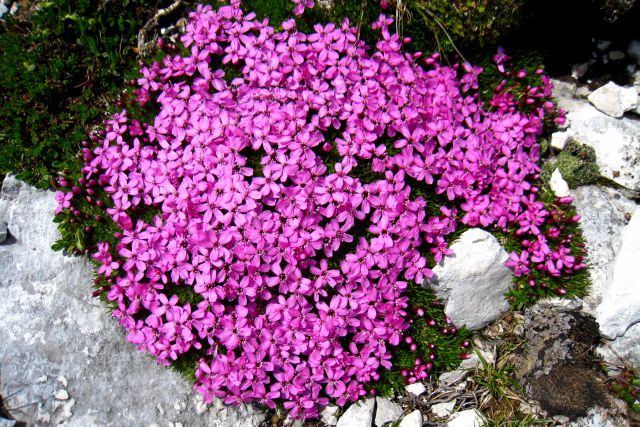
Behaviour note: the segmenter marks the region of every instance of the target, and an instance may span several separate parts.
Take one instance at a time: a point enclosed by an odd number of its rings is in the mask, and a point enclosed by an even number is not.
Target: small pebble
[[[67,391],[63,389],[59,390],[58,390],[54,396],[55,399],[64,401],[69,399],[69,395]]]
[[[418,396],[419,396],[426,392],[426,388],[422,383],[416,382],[416,383],[408,385],[405,388],[407,392],[413,395]]]

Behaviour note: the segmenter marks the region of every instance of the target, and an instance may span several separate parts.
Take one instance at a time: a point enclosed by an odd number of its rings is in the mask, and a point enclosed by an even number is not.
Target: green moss
[[[409,298],[408,316],[412,323],[409,329],[405,332],[404,336],[410,336],[417,347],[415,351],[411,351],[408,345],[403,342],[397,347],[392,350],[392,369],[381,372],[380,380],[369,384],[369,387],[374,388],[380,394],[384,396],[392,396],[403,392],[405,385],[404,378],[400,372],[404,369],[411,369],[415,367],[416,358],[421,359],[422,363],[433,362],[433,369],[429,371],[430,378],[435,378],[441,373],[458,367],[462,359],[471,349],[462,345],[471,340],[471,333],[464,328],[455,330],[444,313],[444,308],[437,298],[432,290],[424,288],[413,282],[409,282],[406,294]],[[417,314],[418,308],[424,310],[424,317]]]
[[[129,0],[113,3],[84,0],[60,0],[55,2],[41,2],[29,20],[7,16],[0,27],[0,173],[16,173],[19,179],[42,188],[51,187],[56,176],[62,171],[76,168],[75,156],[82,140],[86,139],[89,129],[102,120],[107,105],[117,98],[123,86],[126,71],[133,68],[136,58],[134,50],[139,27],[153,14],[153,7],[163,5],[140,0]]]
[[[591,147],[582,144],[572,139],[567,144],[565,148],[558,157],[555,163],[555,167],[557,167],[570,188],[593,184],[597,182],[600,175],[599,169],[596,163],[596,159],[595,150]]]
[[[464,52],[477,50],[495,44],[499,37],[506,35],[510,30],[519,24],[524,0],[407,0],[398,3],[402,4],[401,13],[406,35],[411,36],[417,43],[417,48],[429,51],[435,50],[444,54],[452,53],[459,49]]]

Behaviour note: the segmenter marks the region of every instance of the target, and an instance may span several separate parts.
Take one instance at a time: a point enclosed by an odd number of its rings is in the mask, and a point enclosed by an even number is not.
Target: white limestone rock
[[[563,150],[568,142],[570,136],[568,132],[564,131],[560,131],[552,134],[551,137],[551,147],[559,151]]]
[[[450,419],[447,423],[447,427],[481,427],[485,424],[485,420],[481,413],[475,409],[471,409],[458,412],[452,415]]]
[[[454,254],[446,258],[434,268],[434,276],[426,281],[427,286],[433,288],[437,296],[444,301],[446,314],[456,326],[466,325],[469,330],[477,330],[487,325],[509,309],[509,304],[504,296],[512,282],[512,271],[503,264],[509,257],[495,237],[485,231],[478,228],[473,228],[463,233],[458,241],[453,244],[451,248]]]
[[[406,391],[411,394],[415,396],[419,396],[425,393],[426,391],[426,387],[420,382],[415,382],[417,383],[407,385],[405,388]]]
[[[329,426],[335,426],[339,420],[336,415],[339,411],[339,407],[331,404],[327,406],[322,410],[320,414],[322,422]]]
[[[186,425],[204,425],[216,427],[257,426],[264,420],[264,413],[250,406],[213,408],[205,414],[198,414],[191,403],[195,394],[193,386],[176,372],[158,364],[126,341],[126,334],[99,300],[91,297],[93,290],[93,268],[82,258],[65,256],[49,249],[58,237],[56,225],[52,221],[56,204],[53,192],[38,190],[7,176],[0,195],[0,217],[8,223],[14,242],[0,246],[0,360],[2,386],[7,390],[20,390],[11,398],[12,407],[22,407],[19,419],[30,425],[64,425],[69,427],[104,426],[115,425],[124,427],[155,423],[165,426],[168,420],[179,420]],[[63,400],[52,398],[62,388],[73,396]],[[157,412],[158,403],[166,409],[164,417]]]
[[[589,289],[589,295],[584,298],[585,305],[584,310],[588,313],[595,316],[595,311],[602,299],[602,293],[612,279],[616,256],[619,252],[622,232],[627,223],[626,218],[635,211],[636,207],[634,202],[626,198],[616,190],[610,188],[595,186],[583,186],[571,191],[577,212],[581,216],[580,223],[588,248],[587,261],[589,265],[589,272],[592,284]]]
[[[400,423],[398,427],[421,427],[423,423],[423,416],[419,410],[414,410],[414,411],[405,416]]]
[[[449,417],[453,410],[455,406],[456,402],[455,400],[452,401],[439,403],[431,406],[431,411],[436,417],[443,418]]]
[[[373,398],[363,399],[352,404],[347,410],[339,419],[336,426],[339,427],[371,427],[374,415],[375,403],[375,399]]]
[[[550,179],[549,184],[556,197],[566,197],[570,195],[569,187],[567,183],[564,179],[559,169],[557,167],[552,174]]]
[[[610,82],[605,85],[597,89],[588,96],[588,100],[600,111],[614,118],[621,118],[625,112],[633,110],[637,107],[638,94],[635,87],[622,87],[613,82]]]
[[[380,397],[376,397],[376,405],[375,418],[374,422],[376,427],[382,427],[384,424],[398,420],[402,416],[403,410],[400,405],[385,398]]]
[[[597,350],[598,354],[607,362],[615,366],[627,365],[630,366],[640,366],[640,323],[636,323],[628,328],[624,334],[611,341],[605,341]]]
[[[637,207],[630,221],[623,231],[621,247],[615,263],[612,280],[604,290],[602,302],[598,308],[596,318],[600,326],[601,333],[605,338],[612,339],[623,335],[630,326],[640,321],[640,299],[637,294],[640,289],[640,274],[638,274],[638,262],[640,251],[640,207]]]
[[[594,148],[601,175],[612,180],[618,184],[632,190],[640,191],[640,121],[630,118],[615,119],[599,111],[584,100],[566,97],[560,97],[558,101],[559,107],[567,111],[567,117],[568,127],[566,131],[568,136],[580,143],[588,145]]]

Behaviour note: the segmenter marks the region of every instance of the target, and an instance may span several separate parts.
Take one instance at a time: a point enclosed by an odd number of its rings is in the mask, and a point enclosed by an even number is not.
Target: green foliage
[[[476,353],[480,359],[481,367],[476,373],[474,377],[475,382],[485,388],[495,400],[500,400],[504,398],[508,398],[508,393],[509,389],[514,389],[519,390],[520,388],[517,382],[512,375],[514,367],[510,364],[490,363],[485,359],[481,352],[477,351]]]
[[[613,378],[613,382],[611,384],[611,389],[623,400],[628,404],[630,409],[635,413],[640,414],[640,376],[637,369],[627,367],[623,367],[618,375]]]
[[[596,163],[596,158],[595,151],[591,146],[584,145],[572,139],[568,142],[563,151],[559,155],[555,165],[560,171],[570,188],[575,188],[596,183],[600,175],[599,169]]]
[[[555,277],[534,268],[529,275],[513,278],[514,286],[506,293],[513,310],[520,310],[537,301],[544,298],[561,296],[567,298],[584,297],[591,283],[588,269],[584,268],[568,276]],[[572,219],[578,213],[573,205],[557,204],[555,196],[545,182],[536,183],[541,187],[538,193],[538,200],[544,203],[546,208],[551,214],[551,220],[540,226],[544,234],[552,227],[560,228],[560,236],[554,239],[549,239],[550,245],[554,245],[563,240],[568,244],[573,254],[577,254],[576,262],[583,262],[586,255],[586,244],[580,225]],[[511,227],[506,230],[492,229],[491,233],[497,238],[508,253],[514,251],[519,253],[523,250],[522,241],[528,237],[516,236],[515,228]]]
[[[422,364],[432,362],[433,368],[428,372],[431,378],[435,377],[440,373],[457,368],[463,358],[468,355],[471,336],[470,332],[464,328],[458,329],[454,328],[444,313],[444,308],[432,291],[413,282],[409,282],[407,293],[410,306],[406,308],[413,325],[405,332],[404,337],[411,337],[417,348],[413,352],[405,342],[393,350],[393,369],[381,371],[380,380],[368,385],[383,396],[393,396],[403,392],[405,384],[405,378],[401,375],[402,370],[410,370],[416,366],[416,359],[420,358]],[[417,314],[419,309],[425,311],[423,316]]]
[[[73,169],[80,142],[86,138],[89,129],[102,119],[109,101],[117,97],[123,86],[125,72],[133,68],[135,57],[134,48],[139,27],[150,17],[153,10],[146,5],[157,6],[158,1],[125,0],[121,2],[81,0],[58,0],[54,2],[39,2],[36,10],[28,19],[9,17],[0,27],[0,174],[17,173],[19,178],[38,187],[50,187],[58,172]]]

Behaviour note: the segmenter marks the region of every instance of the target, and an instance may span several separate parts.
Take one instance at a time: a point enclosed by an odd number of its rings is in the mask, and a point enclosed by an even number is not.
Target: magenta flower
[[[409,325],[407,281],[421,283],[432,274],[427,261],[429,253],[437,262],[452,254],[445,237],[457,230],[459,220],[470,226],[514,227],[530,246],[507,262],[516,275],[526,275],[535,268],[556,276],[582,267],[581,260],[565,247],[554,232],[542,233],[552,214],[536,198],[536,190],[527,181],[539,174],[537,138],[546,114],[555,114],[554,107],[541,102],[520,113],[518,100],[503,86],[486,107],[477,97],[479,68],[465,63],[460,70],[438,64],[436,55],[427,59],[427,70],[402,50],[402,39],[392,31],[393,19],[382,16],[372,25],[381,36],[373,51],[364,46],[348,23],[317,25],[309,35],[299,31],[294,20],[283,21],[281,31],[243,11],[238,0],[217,9],[201,5],[191,13],[181,40],[187,51],[142,68],[136,92],[140,106],[158,109],[149,124],[129,119],[125,110],[106,121],[104,133],[94,135],[95,147],[85,152],[84,180],[93,180],[110,200],[106,212],[120,229],[115,248],[101,242],[92,257],[99,263],[97,272],[108,279],[107,298],[118,306],[113,313],[127,331],[129,340],[165,365],[194,349],[203,351],[196,368],[196,388],[208,401],[216,397],[230,404],[257,402],[273,408],[282,403],[293,417],[315,417],[330,398],[342,406],[365,394],[364,385],[379,378],[379,370],[391,368],[391,348],[400,344]],[[73,192],[57,193],[59,215],[73,215]],[[433,190],[461,209],[427,205],[426,191]],[[213,64],[233,63],[242,74],[230,80]],[[313,6],[312,0],[295,0],[296,15]],[[531,90],[530,97],[543,101],[548,84]],[[495,60],[503,73],[508,57],[500,51]]]

